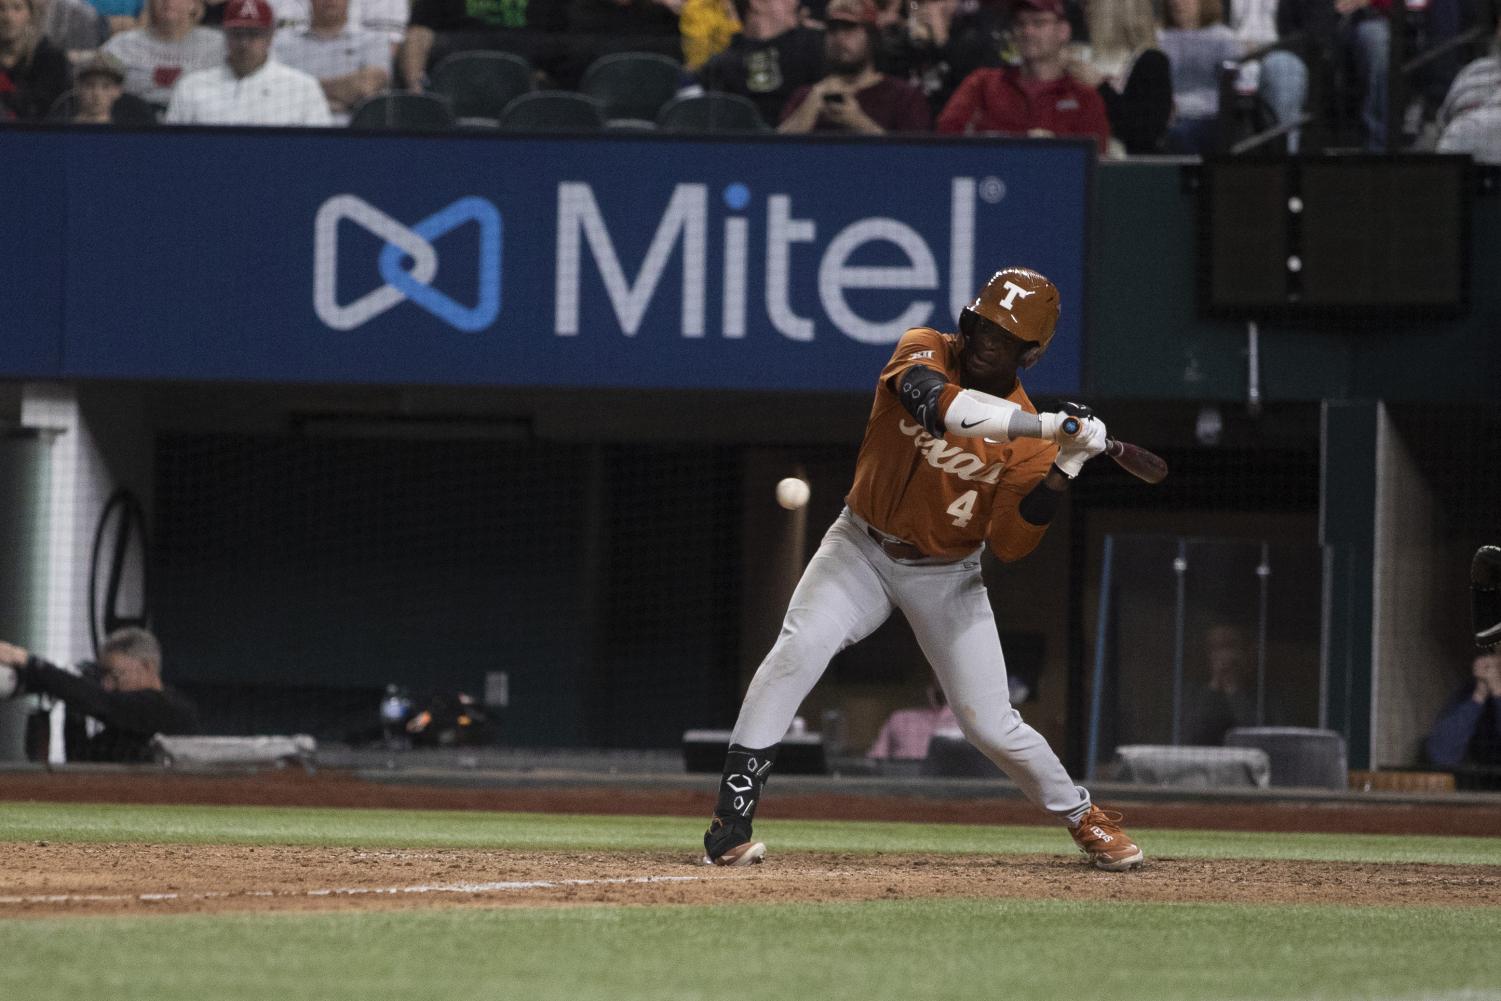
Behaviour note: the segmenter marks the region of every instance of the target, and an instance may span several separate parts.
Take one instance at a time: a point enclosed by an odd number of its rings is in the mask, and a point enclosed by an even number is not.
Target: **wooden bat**
[[[1111,438],[1106,438],[1105,453],[1127,472],[1149,484],[1159,484],[1168,475],[1168,466],[1160,456],[1138,446]],[[1070,434],[1076,433],[1078,429],[1077,420],[1072,418],[1064,422],[1063,427]]]
[[[1154,484],[1160,483],[1168,475],[1168,466],[1161,457],[1136,445],[1107,437],[1105,453],[1126,471],[1147,483]]]

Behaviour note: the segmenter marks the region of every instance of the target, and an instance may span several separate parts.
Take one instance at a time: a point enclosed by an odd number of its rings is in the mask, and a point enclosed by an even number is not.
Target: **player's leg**
[[[1099,867],[1109,869],[1133,868],[1143,860],[1140,851],[1117,825],[1119,818],[1092,805],[1088,791],[1074,782],[1046,740],[1011,706],[1005,664],[989,599],[978,569],[966,570],[959,566],[905,568],[897,581],[898,602],[939,679],[964,735],[1013,781],[1030,800],[1067,823],[1079,845]]]
[[[705,837],[706,861],[734,865],[758,861],[765,848],[751,839],[752,818],[778,747],[796,712],[837,651],[873,632],[889,615],[894,605],[861,542],[864,536],[842,515],[829,530],[794,591],[778,639],[759,667],[749,687],[734,728],[710,828]]]

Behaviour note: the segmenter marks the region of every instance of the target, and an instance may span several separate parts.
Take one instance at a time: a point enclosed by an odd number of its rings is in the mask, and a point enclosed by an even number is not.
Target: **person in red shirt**
[[[1101,154],[1106,151],[1110,136],[1108,116],[1101,95],[1068,75],[1065,50],[1072,36],[1062,0],[1017,0],[1013,23],[1014,44],[1021,62],[1018,66],[977,69],[966,78],[941,112],[936,127],[938,132],[967,134],[990,132],[1034,136],[1092,136]]]
[[[829,0],[825,18],[825,54],[830,73],[815,84],[800,88],[789,97],[778,131],[787,135],[820,131],[878,135],[890,132],[928,132],[931,128],[931,112],[921,91],[907,82],[877,71],[874,67],[878,14],[872,0]]]

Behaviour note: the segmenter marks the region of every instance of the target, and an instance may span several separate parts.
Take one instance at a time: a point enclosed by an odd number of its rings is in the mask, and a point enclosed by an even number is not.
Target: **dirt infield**
[[[538,906],[775,903],[937,898],[1152,902],[1209,902],[1501,907],[1501,866],[1395,865],[1156,858],[1135,874],[1108,874],[1091,869],[1076,855],[985,857],[811,854],[774,856],[761,866],[738,870],[712,869],[681,853],[566,853],[454,850],[382,850],[230,846],[33,844],[9,845],[0,861],[0,915],[13,917],[75,915],[406,909],[436,906]]]
[[[712,808],[712,777],[706,777],[701,791],[657,788],[585,787],[468,789],[373,782],[333,770],[311,774],[292,770],[239,776],[200,776],[163,772],[0,772],[0,802],[13,801],[300,806],[501,811],[619,815],[707,816]],[[1324,802],[1276,803],[1172,803],[1113,800],[1108,804],[1126,809],[1132,828],[1149,828],[1380,834],[1481,835],[1501,830],[1501,805]],[[881,798],[856,795],[804,795],[773,785],[759,815],[763,819],[875,820],[986,824],[1052,824],[1053,820],[1023,800],[995,797],[943,799],[910,796]]]

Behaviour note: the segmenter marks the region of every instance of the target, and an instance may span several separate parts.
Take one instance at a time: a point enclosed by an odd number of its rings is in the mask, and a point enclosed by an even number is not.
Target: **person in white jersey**
[[[169,124],[323,126],[333,125],[329,105],[317,80],[305,72],[283,65],[269,57],[275,29],[272,11],[266,0],[229,0],[223,19],[227,57],[221,66],[189,74],[181,80],[173,94],[164,119]]]

